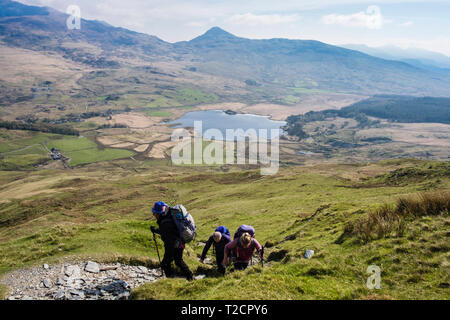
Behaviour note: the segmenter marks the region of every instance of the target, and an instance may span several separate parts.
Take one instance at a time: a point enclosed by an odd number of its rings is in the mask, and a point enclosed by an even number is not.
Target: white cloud
[[[227,20],[232,23],[237,24],[252,26],[263,25],[274,25],[293,22],[299,19],[299,17],[297,14],[285,15],[276,14],[264,15],[257,15],[250,13],[244,14],[235,14]]]
[[[327,15],[322,17],[322,23],[329,25],[341,25],[351,27],[365,27],[371,29],[381,29],[385,21],[378,6],[369,6],[365,12],[362,11],[357,13],[346,15],[333,14]]]

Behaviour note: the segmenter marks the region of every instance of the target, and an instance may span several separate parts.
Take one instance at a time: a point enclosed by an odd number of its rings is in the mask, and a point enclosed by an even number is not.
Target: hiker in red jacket
[[[236,270],[243,270],[247,268],[255,250],[261,254],[262,252],[262,247],[258,241],[252,237],[249,233],[245,232],[242,235],[226,245],[224,251],[223,265],[225,268],[228,262],[228,257],[234,254],[236,261],[234,262],[234,266]]]

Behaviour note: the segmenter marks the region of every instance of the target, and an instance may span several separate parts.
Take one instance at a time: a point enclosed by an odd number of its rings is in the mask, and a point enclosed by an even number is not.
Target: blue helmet
[[[167,204],[161,201],[157,201],[159,202],[155,202],[154,206],[152,207],[152,211],[153,213],[162,214],[166,212],[168,207],[170,207]]]

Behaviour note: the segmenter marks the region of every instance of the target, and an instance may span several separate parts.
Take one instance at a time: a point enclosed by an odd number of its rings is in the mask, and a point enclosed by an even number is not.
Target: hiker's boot
[[[167,278],[171,278],[174,277],[173,271],[171,267],[163,267],[164,273]]]
[[[222,275],[224,276],[226,272],[226,268],[221,265],[219,265],[218,268],[218,272]]]

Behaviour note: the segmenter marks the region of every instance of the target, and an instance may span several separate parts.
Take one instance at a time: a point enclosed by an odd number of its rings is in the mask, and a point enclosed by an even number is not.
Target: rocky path
[[[149,269],[143,266],[131,266],[118,263],[112,264],[99,264],[95,262],[90,261],[80,263],[53,265],[44,264],[43,266],[30,269],[19,269],[8,274],[0,281],[11,289],[8,298],[10,300],[127,300],[132,289],[144,283],[156,281],[161,278],[161,273],[160,269]]]

